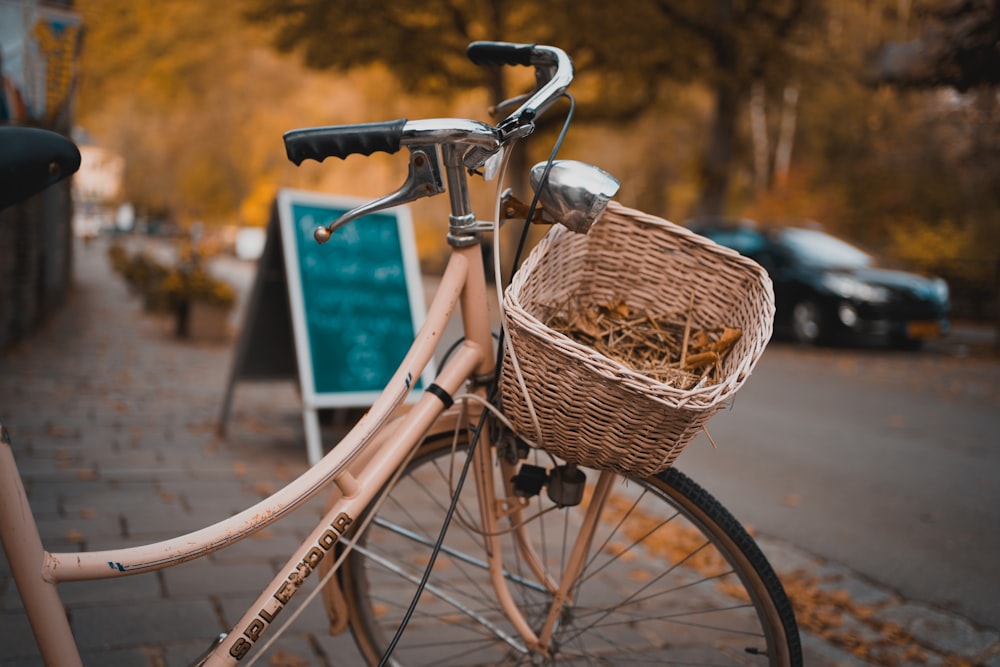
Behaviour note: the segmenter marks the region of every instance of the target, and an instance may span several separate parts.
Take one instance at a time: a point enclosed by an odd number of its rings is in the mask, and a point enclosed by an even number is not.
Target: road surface
[[[708,427],[717,449],[701,436],[681,456],[677,465],[697,479],[746,523],[898,590],[905,598],[940,605],[993,628],[1000,627],[1000,381],[1000,362],[986,358],[957,358],[945,352],[902,353],[872,350],[811,350],[780,343],[771,345],[732,407],[715,418]]]

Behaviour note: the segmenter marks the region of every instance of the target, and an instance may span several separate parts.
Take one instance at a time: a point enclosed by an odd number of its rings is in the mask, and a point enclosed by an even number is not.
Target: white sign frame
[[[295,226],[328,224],[345,212],[368,201],[354,197],[283,188],[277,195],[277,206],[296,354],[298,363],[308,458],[311,465],[319,461],[323,453],[317,410],[326,408],[369,407],[382,390],[338,391],[334,392],[318,390],[312,349],[314,342],[310,335],[306,298],[300,263],[301,255],[299,242],[305,230]],[[426,318],[426,308],[422,278],[410,210],[404,205],[377,212],[373,215],[386,215],[395,218],[402,263],[402,271],[409,303],[411,331],[406,344],[407,349]],[[292,208],[297,205],[330,209],[334,214],[328,219],[306,222],[305,218],[297,222]],[[432,359],[421,376],[419,386],[428,387],[437,373]],[[362,216],[334,234],[350,234],[353,226],[366,224]],[[419,397],[411,392],[407,402],[414,402]],[[331,285],[328,289],[335,290],[337,286]],[[337,261],[337,257],[331,256],[331,261]],[[309,242],[313,242],[308,231]]]

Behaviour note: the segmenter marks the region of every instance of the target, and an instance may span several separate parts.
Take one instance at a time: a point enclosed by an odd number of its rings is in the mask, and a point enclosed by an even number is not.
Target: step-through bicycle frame
[[[358,532],[357,520],[397,471],[401,470],[424,438],[462,428],[476,420],[482,408],[472,401],[460,411],[450,405],[460,390],[484,398],[495,375],[496,361],[482,251],[482,233],[500,227],[499,208],[493,225],[479,223],[471,208],[467,172],[483,165],[502,148],[531,133],[534,119],[560,97],[572,79],[572,65],[563,51],[547,46],[477,43],[470,46],[469,57],[479,64],[534,65],[538,88],[496,127],[475,121],[452,119],[387,123],[296,131],[286,136],[286,147],[293,162],[381,150],[392,153],[404,145],[411,150],[410,178],[399,191],[351,211],[327,229],[316,230],[320,242],[342,224],[381,207],[443,192],[445,180],[451,206],[447,238],[453,250],[426,318],[411,347],[371,409],[335,447],[307,471],[273,495],[234,516],[194,532],[150,545],[90,552],[56,553],[44,550],[5,430],[0,445],[0,537],[43,659],[49,666],[72,667],[82,664],[57,587],[62,582],[114,578],[169,568],[228,547],[275,523],[323,491],[333,489],[333,499],[321,520],[228,634],[221,638],[199,665],[232,666],[248,656],[309,575],[335,558],[335,544],[351,544]],[[515,537],[519,534],[521,504],[508,481],[498,490],[493,482],[493,448],[487,428],[480,428],[472,466],[483,525],[483,544],[494,590],[524,647],[544,656],[562,608],[570,599],[613,475],[601,474],[561,581],[554,581],[524,539],[517,540],[521,554],[552,598],[549,613],[536,634],[509,593],[496,529],[500,519],[511,518]],[[446,326],[457,310],[462,316],[463,340],[432,383],[408,410],[402,406],[433,355]],[[498,456],[504,480],[511,480],[517,465]]]
[[[334,547],[355,525],[355,521],[425,437],[462,427],[449,398],[464,390],[484,395],[496,364],[479,230],[470,230],[471,213],[465,171],[458,160],[449,160],[447,146],[442,147],[453,208],[449,236],[454,246],[439,286],[412,346],[373,407],[345,437],[314,466],[272,496],[230,518],[191,533],[149,545],[90,552],[55,553],[44,550],[5,431],[0,452],[0,534],[28,618],[46,665],[69,667],[82,664],[56,585],[65,582],[128,576],[175,566],[207,555],[241,541],[286,516],[324,490],[334,487],[340,496],[225,638],[210,653],[203,665],[236,665],[261,639],[273,621],[321,561],[334,558]],[[553,595],[552,609],[540,634],[531,629],[509,593],[497,541],[497,521],[521,510],[510,489],[494,489],[492,449],[487,428],[482,431],[473,466],[484,529],[484,547],[496,593],[526,648],[543,654],[561,608],[568,599],[589,545],[588,530],[581,531],[572,561],[578,567],[562,581],[552,581],[539,563],[534,571]],[[458,310],[461,314],[464,339],[428,389],[408,410],[400,408],[434,353],[446,324]],[[598,496],[590,500],[590,514],[595,522],[601,505]],[[465,418],[475,419],[480,408],[470,405]],[[502,461],[509,469],[502,478],[510,479],[516,466]],[[609,485],[598,482],[598,493]],[[528,561],[538,559],[526,551]]]
[[[46,664],[63,667],[82,664],[56,586],[63,582],[121,577],[162,569],[200,558],[240,541],[274,523],[334,484],[340,497],[204,664],[233,666],[247,654],[321,560],[334,557],[333,549],[384,485],[425,437],[458,427],[456,409],[447,410],[446,400],[468,387],[481,393],[487,380],[493,376],[495,362],[481,247],[477,244],[454,249],[424,323],[406,357],[368,413],[321,461],[270,497],[232,517],[186,535],[148,545],[102,551],[58,553],[44,551],[6,433],[0,451],[0,533],[25,610]],[[465,339],[435,379],[433,391],[426,391],[408,411],[399,409],[434,352],[446,324],[456,310],[461,310]],[[509,513],[509,502],[492,487],[492,451],[485,428],[474,470],[487,534],[500,515]],[[540,641],[521,616],[507,591],[499,549],[487,549],[494,583],[526,645],[541,651]],[[570,590],[569,582],[560,582],[562,590]]]

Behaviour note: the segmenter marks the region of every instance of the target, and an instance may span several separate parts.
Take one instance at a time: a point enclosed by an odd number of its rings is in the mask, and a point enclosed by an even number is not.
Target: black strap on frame
[[[426,389],[427,392],[432,394],[441,400],[446,409],[451,407],[453,405],[454,401],[453,397],[439,385],[435,383],[431,383]]]

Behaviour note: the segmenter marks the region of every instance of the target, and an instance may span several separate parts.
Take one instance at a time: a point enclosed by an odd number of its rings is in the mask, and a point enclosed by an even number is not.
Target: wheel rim
[[[685,516],[685,509],[669,504],[663,481],[630,482],[619,486],[605,512],[573,605],[563,609],[553,643],[553,662],[560,664],[617,664],[656,660],[748,665],[789,664],[779,659],[770,664],[766,654],[787,654],[780,629],[780,619],[770,618],[762,624],[759,584],[746,585],[715,545]],[[396,491],[398,501],[390,497],[347,565],[344,576],[355,636],[368,659],[376,663],[409,603],[439,525],[447,495],[447,471],[440,458],[415,461],[419,474],[404,477]],[[538,664],[497,606],[482,559],[481,539],[471,526],[457,521],[450,528],[445,545],[409,627],[393,657],[400,664]],[[506,577],[515,599],[536,630],[548,610],[550,595],[505,539]],[[558,579],[559,565],[567,553],[555,538],[574,535],[576,510],[553,510],[527,529],[540,555]],[[466,520],[475,515],[463,497],[462,511]],[[413,501],[421,493],[430,510]],[[425,515],[434,517],[433,530],[426,526]]]

